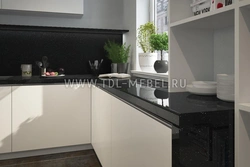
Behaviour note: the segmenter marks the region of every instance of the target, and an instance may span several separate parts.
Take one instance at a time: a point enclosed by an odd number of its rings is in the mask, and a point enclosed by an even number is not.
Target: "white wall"
[[[140,25],[144,24],[150,20],[149,5],[150,4],[149,1],[151,0],[124,0],[124,15],[123,13],[124,19],[123,18],[124,29],[129,29],[129,33],[125,34],[124,37],[125,41],[128,45],[130,44],[132,48],[131,49],[131,58],[130,56],[131,62],[131,69],[134,70],[140,70],[138,58],[138,53],[142,52],[140,48],[138,47],[137,42],[137,30],[140,26]]]
[[[216,30],[214,33],[214,65],[215,81],[217,77],[217,74],[234,74],[234,31],[234,27],[227,27],[227,28]]]
[[[4,24],[27,25],[48,26],[71,27],[92,28],[115,29],[124,29],[123,18],[123,2],[128,0],[84,0],[84,15],[81,17],[77,16],[73,16],[46,14],[38,14],[34,12],[29,13],[19,12],[18,13],[9,11],[0,13],[0,24]]]
[[[135,51],[137,50],[136,43],[136,38],[137,34],[136,27],[136,0],[124,0],[124,5],[123,3],[124,8],[123,19],[124,29],[128,29],[130,31],[124,35],[124,43],[125,41],[127,45],[131,45],[130,63],[130,68],[133,69],[136,65],[136,56],[135,56],[137,52]]]

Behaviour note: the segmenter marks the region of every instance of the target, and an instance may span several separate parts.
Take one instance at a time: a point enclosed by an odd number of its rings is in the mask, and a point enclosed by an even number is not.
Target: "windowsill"
[[[147,72],[136,70],[131,70],[131,74],[134,76],[139,77],[153,79],[163,80],[167,82],[168,82],[168,73],[159,73]]]

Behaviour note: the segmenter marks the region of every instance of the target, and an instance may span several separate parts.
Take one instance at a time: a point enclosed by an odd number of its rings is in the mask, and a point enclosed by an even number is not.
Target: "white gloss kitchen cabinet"
[[[80,88],[67,88],[63,85],[48,85],[46,86],[22,86],[12,87],[12,151],[14,152],[59,147],[75,145],[88,144],[90,143],[90,113],[91,103],[90,94],[91,92],[89,87]]]
[[[92,105],[94,108],[92,118],[92,142],[95,150],[101,162],[103,167],[136,167],[140,166],[147,167],[172,167],[172,155],[171,157],[172,149],[172,130],[167,126],[146,115],[140,111],[134,108],[122,101],[110,95],[104,91],[98,88],[93,88],[92,95],[93,101]],[[107,154],[103,161],[103,153]],[[101,138],[106,139],[105,140],[96,141]]]
[[[11,152],[11,87],[0,87],[0,153],[7,153]]]
[[[84,0],[2,0],[2,9],[9,10],[29,11],[44,12],[51,13],[55,13],[74,14],[83,14],[84,10]]]
[[[92,145],[103,167],[111,167],[111,102],[112,96],[107,93],[104,92],[98,88],[94,87],[92,89]]]

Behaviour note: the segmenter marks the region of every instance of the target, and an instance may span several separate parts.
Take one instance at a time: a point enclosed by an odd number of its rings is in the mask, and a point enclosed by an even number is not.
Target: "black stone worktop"
[[[215,96],[200,96],[191,94],[187,92],[169,93],[166,85],[162,87],[163,84],[159,86],[148,86],[141,83],[135,82],[138,80],[118,80],[120,81],[113,80],[99,81],[99,87],[108,92],[140,108],[149,112],[149,113],[178,127],[183,127],[190,123],[190,121],[187,121],[187,117],[191,116],[192,117],[196,116],[201,117],[207,115],[217,115],[218,119],[222,119],[219,116],[223,113],[227,113],[234,110],[234,103],[226,102],[220,100]],[[217,123],[221,123],[221,121],[215,120]]]
[[[67,76],[60,77],[56,77],[46,78],[39,76],[34,76],[26,78],[21,76],[0,76],[0,86],[9,85],[36,85],[53,84],[64,84],[65,82],[72,81],[78,81],[82,80],[83,82],[85,81],[97,79],[98,78],[92,75],[65,75]]]

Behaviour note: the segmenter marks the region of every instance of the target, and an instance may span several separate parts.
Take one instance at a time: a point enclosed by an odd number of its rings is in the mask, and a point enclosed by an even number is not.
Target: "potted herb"
[[[104,48],[107,53],[107,57],[112,61],[111,68],[112,73],[127,73],[128,67],[128,61],[130,49],[130,44],[127,48],[126,43],[122,45],[112,41],[107,41],[105,44]]]
[[[140,48],[142,49],[143,53],[139,53],[139,63],[142,71],[144,71],[153,72],[154,70],[153,66],[155,61],[157,60],[157,53],[154,53],[155,50],[154,50],[150,44],[150,37],[151,35],[156,33],[156,29],[155,25],[151,22],[149,22],[145,24],[140,26],[138,30],[138,35],[137,40]]]
[[[160,34],[152,34],[150,37],[150,44],[153,49],[161,52],[161,60],[159,60],[155,61],[154,66],[155,71],[158,73],[166,73],[168,70],[168,62],[165,60],[163,60],[163,51],[167,51],[168,49],[168,37],[167,33],[164,33]]]

